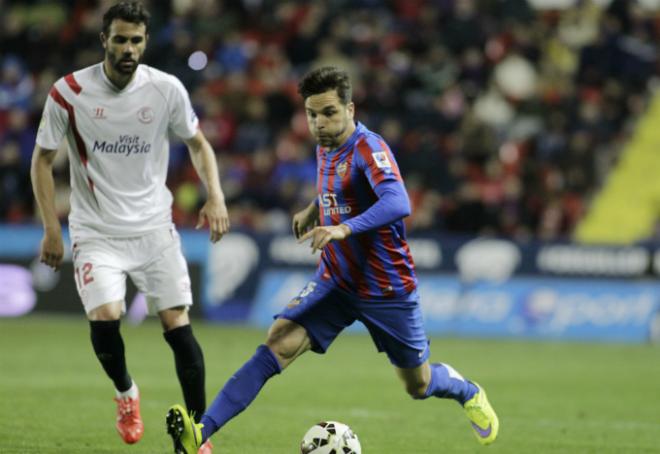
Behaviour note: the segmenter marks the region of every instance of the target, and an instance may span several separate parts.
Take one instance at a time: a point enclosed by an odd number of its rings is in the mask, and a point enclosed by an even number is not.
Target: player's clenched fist
[[[310,246],[313,254],[316,250],[320,250],[332,241],[342,240],[348,237],[351,233],[350,228],[344,224],[333,226],[318,226],[309,231],[299,238],[298,242],[301,243],[311,238],[311,242]]]

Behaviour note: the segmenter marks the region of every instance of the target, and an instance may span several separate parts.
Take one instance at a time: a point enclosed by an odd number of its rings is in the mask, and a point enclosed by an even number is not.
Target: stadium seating
[[[660,35],[657,12],[645,10],[635,1],[585,2],[564,10],[534,10],[526,0],[490,1],[392,2],[365,0],[329,2],[175,2],[165,8],[161,2],[145,1],[154,13],[146,62],[180,77],[189,89],[204,130],[218,156],[233,225],[259,232],[288,232],[288,216],[313,197],[314,160],[296,87],[297,78],[309,68],[323,64],[341,64],[354,75],[357,118],[383,135],[395,151],[415,209],[407,224],[410,230],[549,239],[571,237],[601,185],[620,178],[606,178],[613,165],[635,158],[618,159],[637,119],[646,112],[650,80],[657,75],[656,50]],[[0,223],[32,223],[36,216],[29,183],[29,163],[36,129],[50,85],[60,76],[103,58],[98,36],[103,2],[24,2],[10,0],[3,3],[5,26],[0,28]],[[175,196],[174,217],[179,226],[193,226],[204,194],[182,144],[173,143],[169,183]],[[57,207],[63,220],[68,212],[68,168],[64,152],[56,165]],[[631,214],[630,222],[645,228],[611,239],[618,242],[656,234],[650,226],[656,211]],[[611,240],[593,229],[607,230],[607,222],[587,219],[576,236],[586,241]],[[208,65],[201,70],[188,59],[200,49],[208,56]],[[639,209],[656,210],[638,194]],[[622,176],[624,191],[636,191],[626,178]]]

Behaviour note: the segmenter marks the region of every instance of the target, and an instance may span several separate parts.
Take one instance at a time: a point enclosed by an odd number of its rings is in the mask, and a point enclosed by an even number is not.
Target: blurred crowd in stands
[[[578,1],[569,9],[533,10],[525,0],[332,0],[326,1],[224,0],[144,1],[153,15],[145,63],[176,75],[186,84],[206,135],[216,151],[233,227],[280,232],[289,231],[290,215],[315,197],[315,160],[301,101],[296,93],[297,79],[312,67],[329,64],[345,67],[353,76],[357,118],[384,137],[396,154],[413,204],[413,214],[407,221],[410,230],[556,239],[568,235],[584,213],[631,133],[636,118],[644,112],[659,68],[660,16],[632,0]],[[54,80],[104,58],[98,36],[102,13],[113,1],[0,1],[0,222],[19,223],[34,222],[36,216],[29,178],[30,159],[43,104]],[[193,226],[204,194],[182,143],[172,142],[169,184],[174,196],[174,220],[181,226]],[[56,167],[58,212],[66,220],[69,193],[67,153],[59,152]]]

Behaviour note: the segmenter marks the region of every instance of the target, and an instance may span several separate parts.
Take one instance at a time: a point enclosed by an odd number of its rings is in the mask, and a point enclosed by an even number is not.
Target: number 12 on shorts
[[[94,279],[91,273],[93,266],[91,263],[87,262],[80,267],[75,267],[75,277],[76,283],[79,289],[92,282]],[[82,267],[82,272],[80,271]]]

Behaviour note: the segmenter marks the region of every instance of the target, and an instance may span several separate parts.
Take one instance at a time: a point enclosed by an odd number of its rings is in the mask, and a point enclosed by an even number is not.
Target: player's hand
[[[58,227],[57,229],[46,229],[41,243],[40,252],[40,262],[43,263],[57,271],[58,271],[62,262],[64,253],[63,241],[62,238],[61,231]]]
[[[230,223],[227,209],[224,201],[216,199],[208,199],[200,211],[199,214],[198,222],[195,228],[199,229],[204,226],[205,220],[208,222],[210,234],[210,242],[215,243],[221,239],[223,235],[229,231]]]
[[[310,246],[313,254],[316,250],[320,250],[332,241],[342,240],[348,237],[351,233],[350,228],[344,224],[339,225],[327,226],[318,226],[309,231],[299,238],[298,242],[301,243],[311,238],[311,242]]]
[[[292,222],[292,229],[295,237],[298,239],[304,234],[317,225],[318,221],[318,208],[314,203],[312,203],[304,209],[294,214]]]

